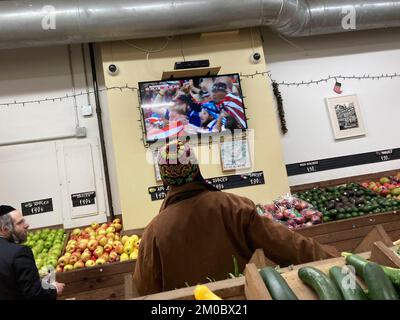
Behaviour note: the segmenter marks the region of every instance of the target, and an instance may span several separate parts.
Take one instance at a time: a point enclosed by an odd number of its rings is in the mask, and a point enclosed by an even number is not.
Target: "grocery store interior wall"
[[[174,38],[166,45],[166,39],[139,40],[131,42],[136,48],[122,41],[102,44],[102,54],[105,71],[110,63],[116,64],[120,71],[118,75],[112,76],[105,72],[105,82],[108,87],[129,85],[136,88],[139,81],[160,80],[163,71],[173,70],[174,62],[183,60],[182,52],[187,60],[210,59],[211,66],[221,66],[220,74],[240,72],[245,74],[266,70],[266,63],[254,64],[249,60],[253,48],[262,54],[261,38],[254,33],[252,42],[250,30],[242,30],[238,33],[229,33],[221,35],[207,36],[193,35]],[[153,166],[146,161],[146,150],[141,140],[142,135],[139,123],[140,115],[137,92],[116,89],[108,91],[108,102],[117,170],[120,195],[125,228],[131,229],[144,227],[157,214],[162,201],[151,201],[148,191],[148,187],[157,185]],[[229,190],[235,193],[249,197],[256,202],[264,202],[288,192],[288,184],[284,165],[278,128],[276,123],[270,87],[266,78],[241,79],[249,121],[249,127],[255,129],[255,143],[254,170],[264,170],[266,185]],[[213,177],[227,175],[221,171],[220,159],[215,164],[201,165],[204,177]],[[213,143],[212,151],[219,158],[218,145]],[[160,52],[148,54],[139,48]],[[199,152],[203,153],[209,146],[204,144]]]
[[[285,160],[287,164],[394,148],[399,148],[400,144],[397,131],[400,117],[400,78],[389,80],[342,80],[343,95],[357,94],[359,100],[366,130],[366,136],[335,141],[333,135],[325,101],[326,97],[340,96],[333,91],[334,80],[326,84],[295,87],[280,86],[286,114],[287,125],[289,131],[282,139]],[[400,73],[400,29],[389,29],[388,30],[361,32],[320,37],[284,39],[268,30],[262,30],[267,61],[273,77],[279,82],[306,81],[324,78],[330,75],[352,75]],[[400,168],[400,160],[391,161],[294,176],[289,178],[290,185],[294,185],[368,173],[396,169]]]
[[[67,45],[48,48],[34,48],[0,51],[0,104],[19,101],[50,99],[40,103],[34,103],[0,106],[0,193],[0,203],[6,203],[21,209],[21,203],[51,198],[54,211],[26,216],[32,228],[62,224],[66,227],[90,224],[94,220],[102,221],[106,219],[107,204],[98,128],[93,94],[84,94],[88,91],[92,91],[90,67],[87,46],[83,54],[81,45],[73,45],[71,49],[72,69],[71,73]],[[72,207],[71,194],[96,190],[96,199],[95,204],[78,207]],[[80,127],[86,127],[87,138],[56,139],[57,137],[74,134],[77,121]],[[68,98],[52,101],[53,98],[73,94],[75,88],[75,93],[84,93],[76,98],[76,114],[74,98]],[[81,107],[88,105],[93,106],[93,115],[83,117]],[[25,140],[45,140],[34,143],[23,143]],[[85,59],[87,74],[85,78],[83,56]],[[73,86],[72,73],[75,82]]]

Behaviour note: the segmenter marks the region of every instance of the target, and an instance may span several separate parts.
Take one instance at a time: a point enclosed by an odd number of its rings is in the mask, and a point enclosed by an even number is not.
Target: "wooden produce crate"
[[[353,218],[329,222],[301,229],[294,230],[307,237],[311,237],[323,244],[328,244],[334,246],[340,251],[353,251],[367,234],[377,225],[382,225],[384,229],[393,241],[400,238],[400,211],[391,211],[393,212],[371,214]],[[291,192],[294,193],[309,190],[317,187],[322,188],[336,186],[349,183],[360,183],[364,181],[377,179],[383,176],[395,175],[400,170],[387,171],[369,174],[330,180],[294,186],[291,187]]]
[[[259,273],[255,264],[246,264],[245,275],[246,276],[209,283],[205,285],[223,300],[271,300],[271,297]],[[144,296],[133,299],[135,300],[195,300],[194,294],[195,286]]]
[[[400,238],[400,212],[393,212],[389,213],[384,213],[367,215],[359,217],[325,223],[295,230],[295,231],[304,236],[313,238],[322,244],[332,245],[339,251],[354,251],[367,234],[376,226],[381,225],[392,240],[394,241]]]
[[[259,274],[255,264],[246,264],[245,276],[206,284],[208,288],[224,300],[272,300],[269,292]],[[323,272],[329,275],[329,269],[334,266],[345,266],[345,258],[341,257],[325,260],[317,261],[313,262],[281,269],[280,271],[289,286],[300,300],[317,300],[318,298],[315,292],[305,284],[298,278],[298,269],[305,266],[312,266],[317,268]],[[386,265],[389,263],[396,267],[400,267],[400,258],[393,254],[393,248],[389,249],[380,242],[375,242],[373,251],[359,254],[361,256],[372,261]],[[191,287],[185,288],[135,298],[134,300],[194,300],[194,292],[195,286]],[[364,286],[362,280],[357,279],[361,286]],[[380,260],[375,260],[378,255]]]
[[[396,170],[386,171],[374,173],[355,176],[341,178],[323,181],[305,184],[292,186],[290,188],[291,192],[294,193],[309,190],[316,187],[320,188],[329,187],[350,183],[361,183],[367,180],[373,180],[378,179],[384,176],[392,176],[397,174],[400,170],[400,169]]]
[[[86,300],[107,300],[109,299],[120,300],[137,296],[133,282],[133,273],[135,268],[136,262],[135,260],[130,260],[128,261],[111,263],[93,267],[69,271],[56,274],[56,281],[65,283],[64,294],[58,298],[61,300],[67,299]]]
[[[133,275],[136,264],[136,260],[127,260],[129,261],[108,263],[103,265],[63,272],[56,274],[56,280],[66,284],[63,294],[59,299],[94,300],[120,300],[139,296],[136,292],[136,288],[133,282]],[[121,236],[126,235],[130,235],[137,234],[140,238],[144,229],[138,230],[123,230],[120,232]]]
[[[298,269],[304,266],[311,266],[315,267],[329,276],[329,269],[334,266],[344,267],[345,263],[345,258],[342,257],[319,261],[282,269],[282,276],[297,297],[301,300],[318,300],[318,297],[314,291],[300,280],[298,276]],[[358,255],[373,262],[385,265],[391,264],[392,267],[400,268],[400,258],[393,253],[396,248],[389,248],[381,242],[375,242],[372,252],[368,252],[359,254]],[[365,290],[365,285],[361,279],[357,277],[357,281]]]

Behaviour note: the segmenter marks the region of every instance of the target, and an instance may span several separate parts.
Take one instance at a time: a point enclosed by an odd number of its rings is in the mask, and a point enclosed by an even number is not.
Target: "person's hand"
[[[57,292],[57,294],[59,297],[62,293],[64,289],[65,285],[64,283],[55,282],[54,284],[56,288]]]

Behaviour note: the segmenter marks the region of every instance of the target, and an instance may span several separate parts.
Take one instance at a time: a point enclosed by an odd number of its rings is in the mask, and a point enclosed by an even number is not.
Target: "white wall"
[[[400,147],[398,131],[400,115],[400,78],[390,80],[351,80],[341,81],[344,95],[356,94],[359,100],[367,133],[366,136],[343,140],[334,140],[325,100],[328,97],[341,96],[333,92],[334,80],[326,84],[295,87],[280,86],[289,132],[282,137],[285,160],[287,164]],[[274,79],[278,81],[292,82],[314,80],[324,78],[330,75],[353,75],[376,74],[400,72],[400,30],[393,29],[386,31],[372,31],[349,34],[285,40],[267,30],[263,30],[264,46],[267,63]],[[400,168],[400,160],[326,171],[289,177],[290,184],[293,185]]]
[[[93,92],[88,49],[83,54],[80,44],[71,47],[73,76],[75,83],[73,87],[67,45],[48,48],[35,48],[0,51],[0,104],[16,101],[36,100],[49,98],[48,102],[4,106],[0,106],[0,203],[6,203],[18,207],[23,202],[53,197],[54,212],[26,217],[33,228],[63,223],[65,227],[90,224],[94,220],[102,221],[106,219],[107,204],[105,183],[94,97],[93,94],[84,94],[76,98],[76,102],[71,98],[52,101],[53,98],[89,91]],[[86,191],[96,191],[96,204],[77,208],[72,207],[71,194]],[[75,134],[76,125],[86,128],[87,138],[55,139],[60,136]],[[89,104],[93,106],[93,115],[88,117],[81,116],[81,107]],[[22,142],[34,139],[47,141],[26,144]],[[83,58],[85,61],[88,73],[85,75]]]

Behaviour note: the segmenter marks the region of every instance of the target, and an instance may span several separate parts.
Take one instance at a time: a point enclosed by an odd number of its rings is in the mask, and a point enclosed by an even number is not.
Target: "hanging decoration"
[[[276,99],[278,112],[279,118],[280,118],[281,130],[283,134],[286,134],[288,131],[286,123],[285,114],[283,106],[283,100],[281,94],[279,90],[279,84],[276,82],[274,81],[272,82],[273,92]]]
[[[342,84],[340,83],[336,80],[335,84],[333,89],[335,93],[340,94],[343,92],[341,88]]]

